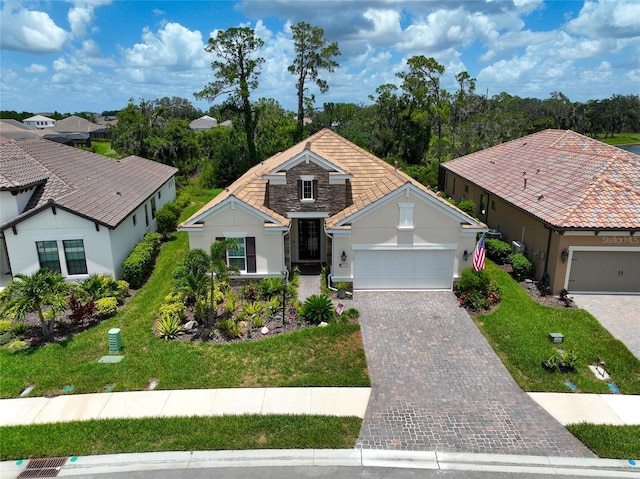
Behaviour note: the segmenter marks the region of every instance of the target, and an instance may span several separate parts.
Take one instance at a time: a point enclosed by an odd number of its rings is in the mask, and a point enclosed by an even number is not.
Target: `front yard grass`
[[[569,381],[578,386],[578,393],[611,393],[606,382],[614,382],[622,394],[640,394],[640,363],[622,343],[616,339],[592,316],[586,310],[575,308],[554,308],[542,305],[532,300],[517,282],[491,262],[487,262],[487,270],[503,290],[502,303],[490,314],[476,316],[475,321],[520,386],[526,391],[571,392],[564,382]],[[540,362],[550,357],[555,347],[574,351],[580,358],[575,371],[570,373],[546,372]],[[588,364],[595,364],[598,358],[605,359],[611,381],[602,381],[596,378],[588,368]],[[551,332],[559,332],[565,336],[564,343],[553,345],[547,337]]]
[[[607,144],[612,145],[638,144],[640,144],[640,133],[619,133],[610,138],[597,138],[601,141]]]
[[[308,416],[287,416],[283,415],[263,416],[246,415],[241,416],[174,418],[155,418],[120,420],[95,420],[78,422],[6,427],[1,428],[2,444],[0,459],[4,461],[30,458],[124,453],[131,452],[269,449],[314,448],[321,449],[354,448],[362,420],[354,417]]]
[[[145,390],[152,379],[158,380],[158,389],[177,389],[234,387],[335,386],[369,386],[365,357],[358,325],[336,325],[325,328],[312,328],[264,340],[223,345],[185,341],[164,341],[153,335],[152,326],[163,298],[170,292],[173,266],[181,261],[188,247],[187,233],[177,233],[164,245],[151,278],[116,316],[64,342],[12,353],[0,349],[0,397],[17,397],[27,385],[34,385],[33,396],[61,395],[65,386],[73,386],[72,394],[102,392],[107,385],[113,385],[113,391]],[[108,331],[112,328],[121,328],[124,360],[116,364],[103,364],[96,361],[108,352]]]
[[[598,425],[583,423],[566,426],[569,431],[600,457],[616,459],[640,459],[640,426],[626,426]]]

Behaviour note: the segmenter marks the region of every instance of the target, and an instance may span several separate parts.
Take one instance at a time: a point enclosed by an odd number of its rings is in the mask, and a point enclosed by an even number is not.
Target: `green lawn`
[[[596,454],[600,457],[623,459],[640,459],[640,426],[612,426],[581,423],[567,426],[568,430],[579,439]]]
[[[497,309],[490,314],[478,316],[474,319],[520,386],[527,391],[570,392],[563,382],[570,381],[575,384],[580,392],[591,393],[610,393],[607,383],[596,379],[588,368],[588,364],[594,364],[599,357],[605,360],[613,381],[623,394],[640,394],[640,363],[621,342],[617,340],[586,311],[578,308],[554,308],[541,305],[531,299],[518,283],[492,263],[487,262],[487,270],[499,284],[503,291],[502,301]],[[559,332],[566,336],[561,348],[574,350],[581,359],[575,372],[565,374],[544,371],[540,363],[554,352],[554,345],[547,339],[550,332]]]
[[[620,133],[611,138],[597,138],[601,141],[607,144],[613,145],[634,144],[640,144],[640,133]]]
[[[5,349],[0,349],[0,398],[17,397],[27,385],[34,385],[32,396],[59,395],[66,386],[73,386],[72,394],[102,392],[107,385],[113,385],[113,391],[144,390],[152,379],[158,381],[158,389],[241,387],[332,386],[369,386],[366,361],[358,325],[337,325],[325,328],[312,328],[263,340],[222,345],[185,341],[163,341],[153,335],[152,326],[163,298],[171,291],[173,267],[182,260],[188,248],[187,233],[174,233],[161,250],[154,273],[118,315],[62,343],[11,353]],[[98,359],[108,353],[108,331],[112,328],[121,328],[124,360],[116,364],[98,364]],[[196,211],[209,196],[205,195],[183,212],[182,219]]]
[[[31,458],[124,453],[132,452],[268,449],[316,448],[323,449],[354,448],[362,420],[354,417],[308,416],[259,416],[247,415],[241,416],[175,418],[155,418],[124,420],[97,420],[78,422],[8,427],[0,428],[2,436],[2,447],[0,451],[0,461]]]
[[[101,141],[103,140],[92,140],[91,145],[92,145],[91,150],[96,153],[105,156],[112,158],[118,158],[116,151],[111,148],[111,142],[107,140]]]

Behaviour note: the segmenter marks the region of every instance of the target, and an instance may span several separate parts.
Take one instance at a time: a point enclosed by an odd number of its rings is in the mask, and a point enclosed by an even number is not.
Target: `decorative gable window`
[[[413,221],[414,203],[399,203],[399,216],[398,229],[413,229],[414,225]]]
[[[298,199],[304,202],[313,202],[317,198],[318,190],[318,183],[314,176],[310,176],[304,175],[298,181]]]

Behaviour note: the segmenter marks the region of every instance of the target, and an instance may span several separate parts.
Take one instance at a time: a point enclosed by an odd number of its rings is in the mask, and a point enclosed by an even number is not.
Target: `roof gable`
[[[221,194],[216,197],[180,226],[187,227],[193,220],[231,196],[261,211],[271,218],[278,219],[284,226],[291,221],[264,205],[266,186],[269,179],[283,175],[289,169],[305,161],[312,161],[322,167],[329,170],[329,174],[342,175],[349,179],[353,204],[326,219],[328,229],[345,223],[345,219],[408,184],[425,195],[432,197],[433,201],[440,202],[442,207],[457,210],[454,206],[398,169],[347,140],[329,129],[323,129],[305,140],[253,167],[232,184]]]
[[[79,215],[110,227],[115,227],[159,188],[177,173],[176,168],[132,155],[122,160],[116,160],[82,150],[39,138],[8,141],[0,146],[0,174],[3,178],[14,170],[11,166],[23,160],[28,167],[22,174],[21,182],[25,183],[30,179],[36,182],[43,181],[32,196],[23,214],[12,220],[9,224],[14,224],[31,211],[51,204],[55,204]]]
[[[443,168],[459,175],[489,192],[557,228],[582,228],[635,229],[640,228],[640,156],[616,147],[610,146],[572,131],[546,130],[441,164]]]

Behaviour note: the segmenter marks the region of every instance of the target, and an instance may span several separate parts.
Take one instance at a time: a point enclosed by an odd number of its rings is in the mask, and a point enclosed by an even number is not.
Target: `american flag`
[[[475,272],[484,269],[485,263],[485,252],[484,233],[477,244],[474,252],[472,264]]]

